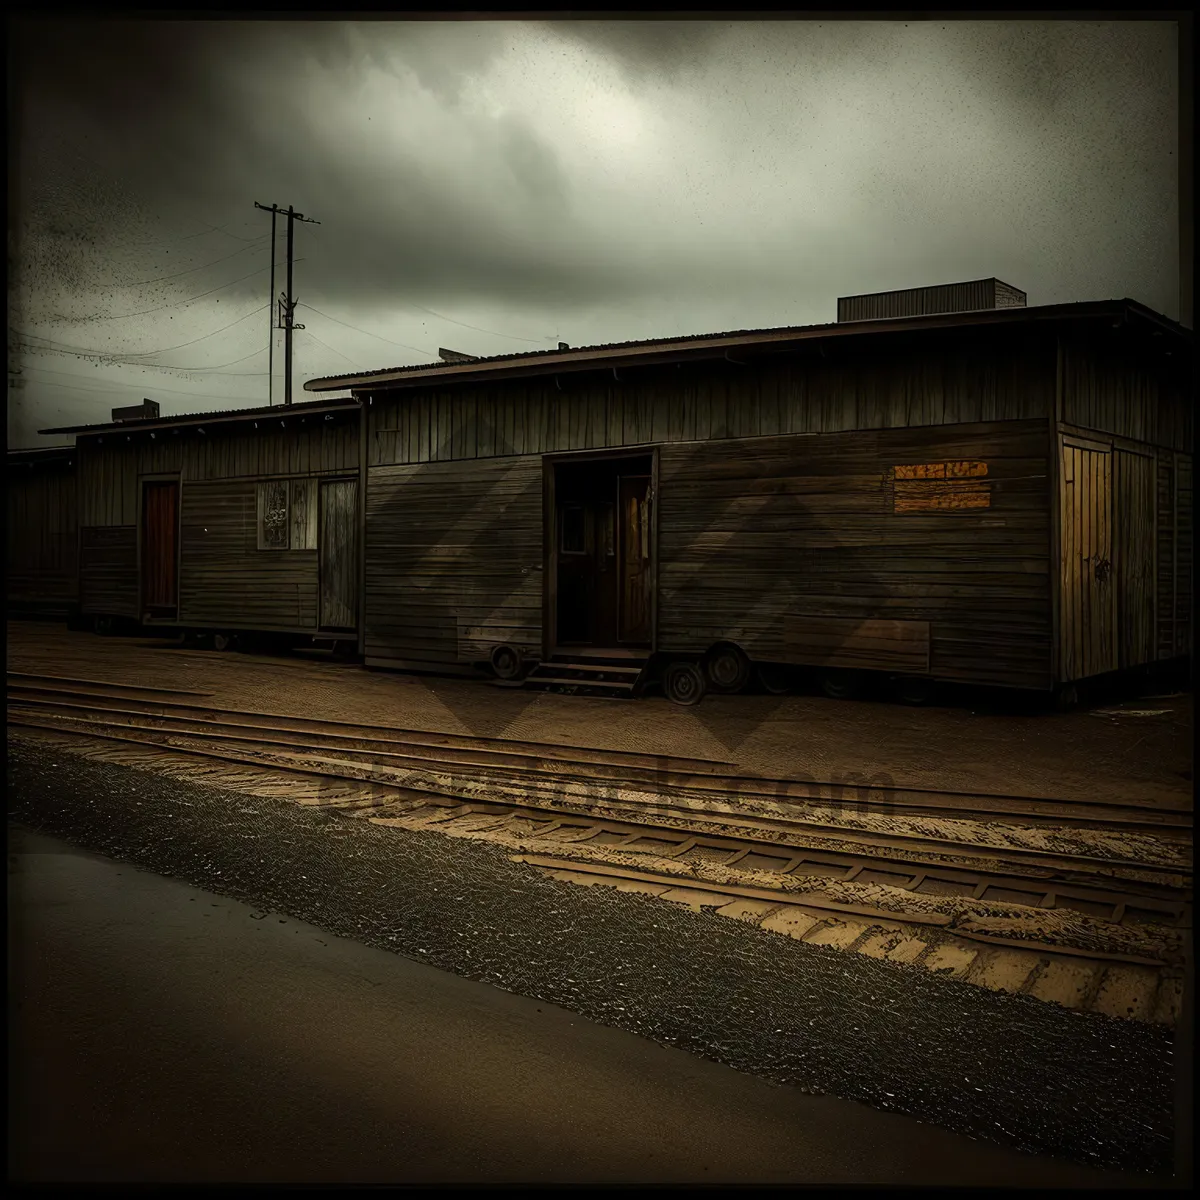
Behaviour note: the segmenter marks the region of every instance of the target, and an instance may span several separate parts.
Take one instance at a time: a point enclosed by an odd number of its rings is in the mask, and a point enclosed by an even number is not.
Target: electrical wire
[[[435,357],[432,353],[419,347],[397,342],[352,325],[337,318],[334,318],[311,305],[305,302],[300,302],[298,306],[309,310],[346,327],[392,345],[407,349],[426,356],[426,361],[430,361]]]
[[[403,306],[424,312],[437,318],[462,327],[507,339],[538,345],[550,339],[532,339],[514,336],[479,327],[450,318],[433,310],[409,302]]]
[[[309,333],[309,337],[330,352],[339,356],[358,371],[364,370],[359,365],[336,349],[330,346],[314,334]]]
[[[263,311],[271,307],[270,301],[247,313],[226,325],[208,334],[160,351],[132,354],[126,356],[132,359],[140,359],[154,356],[189,346],[217,335],[252,317],[257,316]]]
[[[128,284],[119,284],[97,285],[124,288],[140,287],[177,278],[213,267],[256,248],[270,240],[270,235],[264,235],[253,243],[212,262],[172,274],[157,277]]]

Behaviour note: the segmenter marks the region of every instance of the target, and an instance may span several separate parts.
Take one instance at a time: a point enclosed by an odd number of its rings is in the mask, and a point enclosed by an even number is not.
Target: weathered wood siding
[[[1156,635],[1157,659],[1169,659],[1175,657],[1176,629],[1176,574],[1177,568],[1175,510],[1175,471],[1174,454],[1160,453],[1157,459],[1156,484],[1156,516],[1157,524],[1156,545],[1157,559],[1155,576],[1156,584]]]
[[[190,482],[292,475],[358,474],[358,426],[355,414],[326,422],[321,414],[305,418],[288,417],[285,427],[263,421],[256,431],[248,421],[231,426],[212,426],[202,435],[193,427],[159,430],[151,441],[146,432],[81,437],[78,442],[80,490],[80,524],[92,526],[137,524],[139,479],[146,475],[179,474],[185,492]]]
[[[1096,333],[1064,335],[1062,342],[1062,407],[1059,419],[1066,424],[1122,437],[1142,444],[1181,451],[1191,450],[1193,425],[1190,389],[1174,369],[1161,362],[1155,366],[1149,352],[1139,353],[1137,347],[1110,331],[1107,337]]]
[[[321,627],[352,630],[357,628],[358,596],[358,565],[356,548],[359,522],[357,480],[324,481],[320,489],[320,618]]]
[[[1061,549],[1060,578],[1061,617],[1059,679],[1065,681],[1079,680],[1115,670],[1118,665],[1118,591],[1113,559],[1117,552],[1114,545],[1113,452],[1110,446],[1063,439],[1061,443],[1060,543]]]
[[[1118,448],[1113,453],[1113,581],[1116,592],[1116,613],[1118,636],[1118,667],[1124,668],[1152,663],[1156,657],[1154,588],[1155,556],[1155,461],[1153,453],[1138,453]]]
[[[137,570],[138,536],[137,525],[131,524],[123,526],[82,527],[80,531],[80,576],[81,610],[87,614],[139,618],[138,574]]]
[[[1176,503],[1176,594],[1175,607],[1176,615],[1174,639],[1176,656],[1190,656],[1193,648],[1193,506],[1192,459],[1190,455],[1175,454]]]
[[[7,487],[7,518],[6,537],[7,595],[10,604],[60,610],[76,604],[79,598],[79,546],[77,485],[74,467],[64,464],[38,464],[32,467],[22,464],[9,464]]]
[[[808,616],[827,640],[837,629],[827,621],[928,623],[928,670],[933,677],[1020,686],[1046,687],[1051,679],[1049,515],[1047,468],[1049,423],[1043,420],[665,446],[660,450],[658,647],[667,652],[694,652],[728,639],[763,660],[799,661],[797,622]],[[895,468],[960,462],[986,464],[987,506],[930,503],[924,511],[896,510]],[[950,498],[960,489],[946,480]]]
[[[182,488],[182,546],[180,580],[180,624],[233,629],[316,631],[318,587],[318,555],[316,549],[261,551],[257,548],[257,484],[252,481],[224,481],[207,483],[192,482]]]
[[[365,656],[369,664],[438,668],[486,659],[495,643],[515,643],[536,655],[542,652],[542,459],[534,456],[373,468],[368,475],[366,554]]]
[[[657,443],[926,426],[1053,416],[1056,350],[1053,339],[1004,331],[1004,336],[976,336],[947,345],[885,349],[878,344],[834,347],[784,362],[740,366],[729,363],[660,368],[636,372],[573,377],[541,378],[451,389],[376,394],[369,405],[369,461],[372,466],[488,458]]]

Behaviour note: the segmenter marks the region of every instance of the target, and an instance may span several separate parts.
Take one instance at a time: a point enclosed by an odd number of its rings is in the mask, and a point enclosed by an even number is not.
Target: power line
[[[341,352],[330,346],[314,334],[310,332],[309,337],[323,347],[333,353],[339,356],[357,370],[363,370],[360,366]]]
[[[506,334],[465,323],[449,317],[419,305],[408,302],[405,307],[413,308],[453,324],[476,331],[512,340],[520,341],[532,344],[538,344],[551,339],[530,339]]]
[[[264,235],[253,243],[212,262],[172,274],[126,284],[96,285],[100,286],[112,286],[124,288],[140,287],[181,277],[184,275],[208,269],[255,248],[268,241],[268,237]]]
[[[80,384],[74,385],[47,381],[43,382],[35,380],[33,382],[47,388],[64,388],[70,390],[101,392],[111,392],[128,391],[128,386],[123,389],[119,386],[113,388],[101,387],[86,387]],[[87,376],[83,376],[73,373],[59,372],[40,367],[32,367],[27,370],[40,374],[80,380],[85,380]],[[183,391],[162,386],[157,383],[153,385],[155,391],[195,399],[197,394],[193,391]],[[235,395],[225,397],[221,399],[244,400],[252,403],[256,398]]]
[[[137,360],[152,357],[192,345],[221,333],[268,308],[267,303],[212,332],[184,343],[150,352],[134,352],[122,353],[95,351],[66,345],[40,335],[28,334],[10,327],[10,331],[28,339],[35,338],[50,344],[46,347],[29,347],[33,349],[49,349],[67,353],[74,353],[84,357],[93,357],[108,361],[127,361],[128,365],[155,365],[141,363]]]
[[[252,317],[271,307],[269,302],[210,333],[181,344],[158,351],[135,354],[130,354],[128,357],[137,359],[154,356],[189,346],[215,336]]]
[[[137,312],[106,317],[85,318],[76,323],[97,323],[107,321],[128,319],[186,305],[257,276],[270,269],[269,265],[240,278],[179,302],[158,306],[154,308]]]
[[[350,324],[323,312],[303,301],[301,306],[348,328],[392,345],[411,350],[426,357],[426,361],[432,361],[436,356],[424,349],[410,345],[396,342],[392,340]]]

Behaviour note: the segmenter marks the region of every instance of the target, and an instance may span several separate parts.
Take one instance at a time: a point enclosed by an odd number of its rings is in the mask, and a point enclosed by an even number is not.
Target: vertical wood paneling
[[[320,488],[320,624],[322,628],[351,629],[356,627],[358,600],[358,566],[356,549],[358,518],[358,480],[323,482]]]
[[[1155,660],[1154,560],[1155,556],[1154,528],[1155,524],[1154,460],[1147,455],[1118,450],[1113,455],[1114,578],[1117,586],[1118,662],[1122,668],[1147,664]]]

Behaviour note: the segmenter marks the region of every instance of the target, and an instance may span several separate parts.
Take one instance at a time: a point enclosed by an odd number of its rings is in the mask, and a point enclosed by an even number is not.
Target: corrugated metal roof
[[[196,414],[184,414],[154,419],[116,422],[39,430],[40,434],[101,433],[109,431],[128,433],[164,427],[238,422],[266,417],[283,419],[289,416],[333,412],[356,406],[357,402],[351,397],[342,398],[334,397],[285,406],[279,405],[238,410],[218,410]]]
[[[23,462],[35,463],[40,462],[52,462],[61,459],[68,459],[76,453],[75,446],[58,446],[56,447],[42,447],[19,449],[11,449],[7,451],[7,459],[10,463]]]
[[[1131,311],[1189,337],[1191,332],[1130,299],[1047,306],[991,309],[973,312],[886,318],[879,320],[754,330],[623,342],[576,348],[529,351],[486,357],[467,363],[437,363],[410,365],[309,380],[303,387],[310,392],[356,388],[367,389],[384,385],[411,386],[420,381],[478,380],[498,375],[513,377],[529,374],[616,367],[635,358],[647,362],[722,356],[728,350],[759,347],[785,349],[789,343],[846,336],[858,337],[903,332],[1098,317]]]

